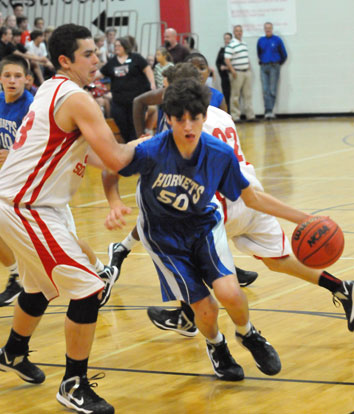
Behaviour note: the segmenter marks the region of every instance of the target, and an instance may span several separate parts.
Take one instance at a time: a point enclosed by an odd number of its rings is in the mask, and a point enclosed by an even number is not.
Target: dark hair
[[[131,51],[133,52],[137,52],[138,48],[137,43],[135,37],[131,36],[132,35],[127,35],[126,37],[131,45]]]
[[[179,63],[175,66],[175,70],[173,74],[172,82],[171,83],[176,81],[182,78],[190,78],[198,80],[201,82],[201,76],[199,70],[190,62],[186,62],[184,63]]]
[[[17,28],[13,28],[12,31],[13,36],[20,36],[22,35],[22,31]]]
[[[33,42],[36,38],[37,38],[41,36],[45,36],[44,35],[43,31],[37,29],[33,30],[30,34],[30,37]]]
[[[36,17],[34,20],[34,26],[36,26],[38,22],[38,21],[42,20],[44,23],[44,21],[43,17]]]
[[[191,49],[194,49],[195,44],[195,40],[192,36],[189,36],[185,37],[185,39],[186,40],[188,44]]]
[[[132,45],[130,41],[127,36],[123,36],[125,37],[120,37],[115,40],[118,41],[119,41],[121,45],[124,49],[127,54],[130,54],[132,50]]]
[[[4,35],[8,32],[9,29],[11,32],[11,28],[5,27],[7,26],[4,26],[0,27],[0,40],[3,36]]]
[[[55,29],[52,34],[49,41],[49,46],[48,48],[51,61],[56,69],[60,69],[60,64],[58,60],[59,56],[63,55],[69,58],[74,63],[74,52],[79,48],[77,40],[80,39],[85,39],[92,38],[91,32],[88,28],[74,24],[64,24]]]
[[[201,84],[198,80],[190,78],[180,79],[172,83],[166,90],[164,94],[163,105],[163,110],[169,117],[174,116],[179,119],[181,119],[186,110],[194,117],[200,114],[205,115],[209,106],[210,94],[209,88]]]
[[[184,62],[189,62],[195,58],[199,58],[204,60],[207,66],[209,66],[206,57],[200,53],[196,52],[193,52],[186,56],[186,59],[185,57]]]
[[[1,60],[0,65],[0,74],[1,74],[3,70],[5,65],[12,64],[17,65],[22,67],[24,71],[24,74],[27,75],[29,71],[29,64],[26,59],[19,55],[13,54],[9,55],[8,55]]]
[[[23,4],[19,2],[12,4],[13,11],[14,10],[18,7],[21,6],[23,9]]]
[[[231,37],[232,39],[233,36],[231,32],[226,32],[225,31],[224,36],[227,35]]]
[[[28,17],[24,16],[20,16],[16,18],[16,23],[18,27],[19,27],[22,22],[24,21],[28,21]]]

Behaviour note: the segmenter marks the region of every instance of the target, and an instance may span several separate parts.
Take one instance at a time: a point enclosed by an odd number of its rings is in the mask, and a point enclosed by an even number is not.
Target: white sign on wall
[[[264,34],[263,26],[265,22],[269,22],[273,23],[275,34],[292,35],[296,33],[296,9],[295,0],[228,0],[229,24],[230,28],[238,24],[243,25],[243,32],[244,36],[260,36]]]

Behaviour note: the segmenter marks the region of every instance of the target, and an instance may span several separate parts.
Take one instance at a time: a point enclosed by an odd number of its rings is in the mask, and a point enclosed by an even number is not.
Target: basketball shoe
[[[27,382],[37,384],[44,382],[45,378],[44,372],[34,364],[28,360],[28,356],[29,352],[23,355],[18,356],[10,354],[6,352],[5,348],[0,348],[0,370],[6,372],[13,372],[17,374],[20,378]]]
[[[245,287],[249,285],[254,282],[257,278],[258,277],[258,273],[257,272],[244,270],[235,266],[236,274],[238,281],[241,287]]]
[[[112,243],[109,245],[108,252],[110,260],[109,262],[109,266],[116,266],[118,269],[120,274],[122,264],[124,260],[128,255],[131,252],[124,245],[118,242],[119,243]]]
[[[345,311],[346,316],[348,323],[348,327],[349,331],[354,332],[354,281],[343,281],[341,286],[333,295],[333,301],[335,305],[340,301]]]
[[[212,344],[206,341],[207,347],[207,353],[212,363],[213,367],[215,373],[220,379],[228,381],[239,381],[244,379],[244,372],[241,366],[236,363],[229,350],[225,338],[223,334],[223,341],[218,344]]]
[[[67,407],[81,413],[100,414],[114,414],[115,411],[113,407],[102,398],[97,395],[93,390],[97,386],[97,382],[90,383],[89,380],[97,380],[103,378],[104,375],[97,374],[89,379],[85,375],[81,377],[75,376],[62,381],[56,396],[58,402]]]
[[[100,304],[99,303],[99,308],[105,305],[108,301],[110,297],[112,289],[114,284],[118,278],[119,274],[119,269],[115,266],[104,266],[104,270],[103,271],[99,273],[99,275],[104,282],[105,286],[103,290],[102,297]]]
[[[236,332],[236,338],[239,343],[244,347],[250,351],[255,361],[258,368],[264,373],[268,375],[274,375],[280,372],[281,368],[281,363],[279,357],[277,353],[270,343],[263,337],[260,334],[252,325],[251,329],[246,335],[242,335]]]
[[[9,305],[18,297],[22,290],[23,289],[18,280],[19,275],[16,273],[12,273],[14,274],[10,274],[7,285],[5,289],[0,295],[0,307]]]
[[[179,308],[175,310],[167,310],[162,307],[153,307],[148,307],[147,312],[150,319],[154,325],[160,329],[165,330],[171,330],[176,332],[184,336],[193,337],[199,332],[196,326],[192,320],[190,320],[183,310]]]

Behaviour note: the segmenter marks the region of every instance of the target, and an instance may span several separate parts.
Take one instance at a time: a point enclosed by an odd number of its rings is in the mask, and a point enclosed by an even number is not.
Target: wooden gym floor
[[[228,414],[286,414],[350,414],[354,409],[354,334],[348,331],[343,309],[335,307],[328,291],[295,278],[267,270],[261,262],[241,254],[230,244],[236,263],[241,268],[258,271],[260,275],[254,284],[244,289],[248,296],[252,320],[279,352],[283,367],[281,373],[274,377],[267,377],[258,370],[249,353],[235,342],[233,325],[222,308],[219,315],[220,328],[227,338],[231,352],[245,370],[246,379],[240,383],[224,382],[216,379],[205,350],[205,341],[200,334],[193,338],[187,338],[155,328],[146,315],[147,306],[161,304],[158,280],[152,262],[139,244],[124,262],[119,280],[115,286],[109,303],[100,311],[96,335],[89,364],[89,377],[100,371],[107,375],[99,384],[98,393],[114,405],[118,414]],[[241,124],[238,128],[244,151],[249,162],[253,163],[266,191],[295,207],[314,214],[328,215],[340,224],[345,234],[346,245],[342,258],[328,270],[342,279],[353,279],[354,267],[354,118],[324,118],[320,119],[279,120],[256,124]],[[36,386],[25,383],[12,373],[0,373],[0,413],[43,414],[69,412],[57,403],[55,396],[63,373],[65,349],[63,325],[67,302],[59,298],[51,303],[31,342],[31,360],[41,366],[47,376],[45,383]],[[88,242],[103,262],[108,262],[107,247],[112,241],[121,241],[134,225],[137,212],[134,195],[136,178],[122,179],[122,191],[126,204],[134,209],[124,230],[109,232],[102,226],[108,210],[100,183],[100,173],[89,168],[80,190],[71,203],[79,237]],[[0,322],[1,347],[5,343],[11,326],[13,306],[0,308]],[[4,267],[0,266],[1,289],[5,284],[8,276]],[[293,224],[281,221],[289,238],[294,228]]]

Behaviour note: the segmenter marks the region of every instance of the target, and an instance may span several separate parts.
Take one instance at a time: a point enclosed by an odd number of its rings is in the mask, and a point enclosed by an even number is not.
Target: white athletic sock
[[[238,325],[236,327],[237,332],[243,336],[244,336],[251,330],[252,326],[252,325],[249,320],[246,325],[242,326]]]
[[[100,273],[104,270],[104,264],[99,260],[101,259],[97,258],[95,265],[96,272],[99,274]]]
[[[211,343],[212,344],[218,344],[222,342],[223,340],[223,336],[219,330],[218,333],[216,337],[212,339],[207,338],[207,342]]]
[[[134,245],[138,243],[138,239],[137,241],[132,235],[132,232],[128,234],[128,235],[121,243],[126,249],[130,251],[134,246]]]
[[[10,266],[7,267],[9,273],[12,274],[18,274],[18,269],[17,262],[16,262]]]

